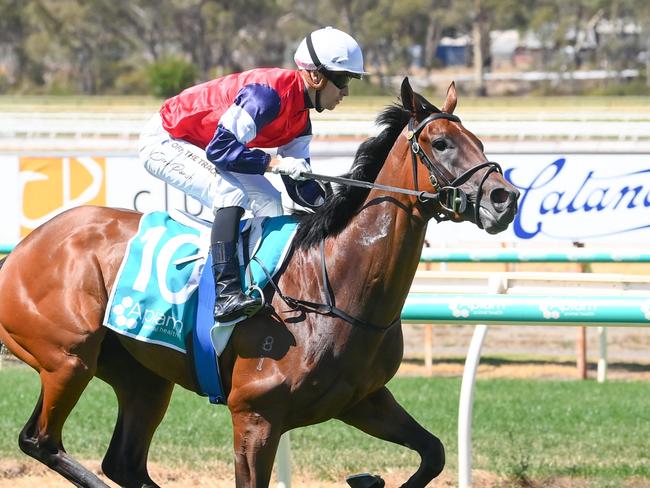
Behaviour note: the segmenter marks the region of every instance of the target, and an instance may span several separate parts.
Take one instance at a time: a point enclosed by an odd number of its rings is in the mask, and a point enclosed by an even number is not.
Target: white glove
[[[312,171],[310,165],[305,159],[299,158],[276,156],[281,163],[274,168],[274,172],[278,172],[298,181],[306,180],[299,175],[302,173],[311,173]]]

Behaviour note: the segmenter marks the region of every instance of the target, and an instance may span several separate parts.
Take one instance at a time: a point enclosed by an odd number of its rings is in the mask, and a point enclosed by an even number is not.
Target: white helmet
[[[334,72],[344,72],[358,79],[365,73],[363,65],[363,55],[360,47],[353,37],[342,31],[329,27],[314,31],[302,40],[295,53],[294,60],[299,69],[310,70],[324,70]]]

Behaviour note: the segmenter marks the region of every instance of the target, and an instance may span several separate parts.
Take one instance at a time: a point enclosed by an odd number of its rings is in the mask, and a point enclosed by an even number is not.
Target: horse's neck
[[[424,240],[427,218],[420,215],[420,209],[412,197],[373,189],[358,213],[343,232],[337,236],[329,246],[330,259],[335,265],[336,277],[332,277],[333,283],[338,280],[337,290],[337,305],[346,302],[347,310],[353,310],[359,316],[372,323],[385,324],[398,317],[416,272]],[[377,183],[409,189],[413,184],[411,171],[403,168],[403,151],[394,150],[376,180]]]

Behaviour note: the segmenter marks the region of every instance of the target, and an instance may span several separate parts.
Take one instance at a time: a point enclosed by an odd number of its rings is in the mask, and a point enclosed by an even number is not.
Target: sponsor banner
[[[490,159],[501,163],[507,179],[521,190],[519,214],[508,230],[495,236],[488,235],[471,224],[440,223],[430,222],[427,237],[431,245],[444,244],[506,242],[511,243],[564,242],[613,242],[638,244],[650,242],[650,155],[642,154],[490,154]],[[70,155],[51,157],[27,156],[1,156],[0,200],[3,207],[0,243],[15,243],[34,228],[64,210],[78,205],[93,204],[127,208],[145,212],[177,208],[210,219],[211,211],[150,175],[134,156],[82,156]],[[314,159],[314,172],[333,174],[345,172],[345,158]]]
[[[86,204],[126,208],[146,212],[176,208],[209,219],[212,212],[194,200],[150,175],[139,162],[137,157],[126,156],[114,157],[90,156],[0,156],[2,175],[0,179],[0,200],[3,209],[0,230],[0,244],[16,243],[35,228],[67,209]]]
[[[574,242],[613,242],[635,244],[650,242],[650,154],[491,154],[489,159],[501,163],[506,178],[520,190],[519,210],[516,218],[508,230],[495,236],[488,236],[471,224],[431,223],[428,230],[428,240],[434,247],[436,241],[452,242],[448,236],[453,236],[453,242],[497,242],[520,243],[553,242],[570,244]]]

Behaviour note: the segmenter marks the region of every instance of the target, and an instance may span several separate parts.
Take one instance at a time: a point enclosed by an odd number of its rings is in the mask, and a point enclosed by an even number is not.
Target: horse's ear
[[[407,76],[402,80],[400,96],[402,103],[403,108],[408,111],[413,115],[415,115],[415,103],[414,94]]]
[[[419,94],[413,91],[407,77],[405,77],[401,86],[401,97],[403,108],[411,113],[414,118],[419,121],[424,119],[430,114],[434,112],[440,112],[440,110]]]
[[[447,113],[452,114],[456,107],[457,103],[457,94],[455,84],[456,83],[452,81],[447,91],[447,96],[442,108],[442,111]]]

